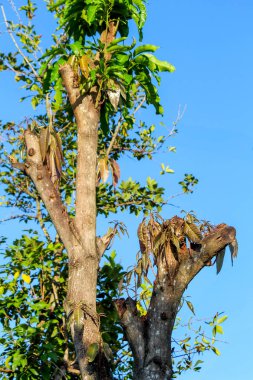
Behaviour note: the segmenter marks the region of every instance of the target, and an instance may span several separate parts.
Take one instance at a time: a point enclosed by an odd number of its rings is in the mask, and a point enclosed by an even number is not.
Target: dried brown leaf
[[[84,55],[80,58],[79,63],[79,65],[82,72],[82,73],[86,79],[89,77],[90,67],[90,65],[92,61],[89,55]]]
[[[118,106],[120,98],[120,90],[121,89],[117,88],[114,90],[108,90],[107,92],[110,102],[112,105],[115,111],[115,113],[118,109]]]
[[[49,127],[45,128],[43,128],[40,132],[40,136],[39,141],[41,154],[43,163],[45,162],[46,158],[46,154],[49,148],[50,140],[50,134]]]
[[[178,251],[179,251],[180,247],[180,242],[179,238],[175,235],[172,235],[171,237],[171,241]]]
[[[147,227],[145,221],[145,219],[143,219],[143,220],[140,224],[138,228],[137,233],[139,239],[140,249],[142,254],[145,254],[147,251],[147,233],[148,235]]]
[[[221,270],[223,265],[225,253],[225,248],[218,252],[218,254],[216,256],[216,267],[217,275]]]
[[[115,160],[111,160],[110,162],[112,171],[113,183],[113,185],[115,188],[119,180],[120,176],[120,168],[118,164]]]
[[[238,243],[236,239],[235,238],[232,242],[232,243],[229,244],[229,248],[231,253],[232,266],[233,264],[233,259],[237,257],[238,253]]]
[[[202,239],[202,235],[197,225],[196,225],[192,223],[185,222],[184,227],[184,232],[188,239],[194,243],[200,243],[200,242]]]
[[[104,184],[107,180],[109,175],[108,163],[108,159],[105,157],[100,159],[99,158],[98,165],[98,170],[97,168],[98,175],[101,179]]]

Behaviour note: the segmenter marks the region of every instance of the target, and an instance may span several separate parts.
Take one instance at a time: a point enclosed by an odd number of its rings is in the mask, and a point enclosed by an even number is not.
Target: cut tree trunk
[[[157,272],[150,304],[147,313],[144,317],[139,317],[135,301],[130,298],[116,301],[116,306],[121,323],[133,354],[134,364],[133,372],[134,376],[134,380],[171,380],[173,375],[171,341],[172,334],[176,317],[183,293],[188,285],[198,272],[210,262],[210,260],[229,244],[233,244],[235,240],[236,229],[223,224],[216,228],[201,240],[199,244],[194,245],[195,249],[191,248],[187,255],[177,252],[177,255],[173,254],[171,244],[167,244],[164,249],[156,259]]]

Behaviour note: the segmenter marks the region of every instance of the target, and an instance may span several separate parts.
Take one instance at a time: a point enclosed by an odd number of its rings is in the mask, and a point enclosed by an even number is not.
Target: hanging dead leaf
[[[152,214],[151,216],[148,225],[148,229],[150,237],[151,250],[153,251],[154,247],[154,242],[159,233],[160,233],[161,229],[161,225],[155,220],[154,219]]]
[[[148,237],[149,235],[147,226],[145,222],[145,217],[142,222],[140,224],[138,228],[137,233],[139,239],[140,249],[142,254],[145,254],[147,251],[148,253]]]
[[[92,61],[89,55],[84,55],[80,58],[79,62],[80,68],[82,72],[82,73],[86,79],[88,79],[90,70],[90,65]]]
[[[237,257],[238,251],[238,243],[236,239],[235,238],[232,242],[232,243],[229,244],[229,248],[231,253],[232,266],[233,264],[233,259]]]
[[[62,162],[64,158],[64,156],[63,158],[62,145],[62,141],[59,133],[55,133],[55,137],[58,151],[59,151],[61,158]]]
[[[127,96],[126,95],[126,90],[125,85],[124,87],[122,83],[118,83],[119,88],[120,90],[120,94],[123,99],[126,100]]]
[[[150,263],[149,257],[147,253],[144,253],[142,256],[141,263],[142,261],[142,273],[145,275],[147,275]]]
[[[200,243],[200,242],[202,239],[202,235],[199,229],[195,224],[191,223],[185,222],[184,227],[184,232],[185,234],[191,242],[196,243]]]
[[[111,168],[112,172],[113,181],[113,185],[115,188],[119,180],[120,176],[120,168],[118,164],[115,160],[111,160],[110,163]]]
[[[107,92],[110,102],[112,105],[115,111],[115,113],[118,109],[118,107],[120,96],[120,90],[121,89],[117,88],[114,90],[107,90]]]
[[[157,255],[159,251],[165,244],[167,240],[166,233],[167,232],[163,231],[159,233],[154,240],[153,249],[154,254]]]
[[[108,163],[108,161],[107,157],[105,157],[98,160],[97,170],[97,174],[100,179],[101,177],[101,179],[104,184],[107,180],[109,175]]]
[[[146,222],[145,217],[142,222],[140,224],[137,232],[139,240],[141,253],[143,254],[148,253],[150,253],[152,250],[150,239],[150,235],[149,232],[147,224],[146,226]]]
[[[178,252],[180,249],[180,242],[179,238],[175,235],[172,235],[171,237],[171,241],[176,248]]]
[[[40,132],[40,136],[39,141],[41,154],[43,163],[45,162],[46,158],[46,154],[49,148],[50,142],[50,134],[49,127],[45,128],[43,128]]]
[[[216,256],[216,273],[218,274],[221,270],[223,265],[225,253],[225,248],[218,252],[218,254]]]

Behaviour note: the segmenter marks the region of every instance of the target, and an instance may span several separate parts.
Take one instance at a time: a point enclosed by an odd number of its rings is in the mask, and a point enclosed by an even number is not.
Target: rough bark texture
[[[79,247],[75,250],[74,254],[69,253],[69,272],[67,297],[65,303],[65,307],[68,314],[72,313],[74,317],[71,324],[71,330],[81,373],[83,379],[96,379],[97,375],[93,365],[89,364],[86,353],[90,344],[95,343],[100,344],[101,340],[98,319],[96,312],[96,291],[97,279],[98,257],[96,247],[96,174],[97,152],[97,134],[99,119],[99,111],[95,107],[96,90],[85,96],[81,95],[79,89],[73,86],[74,80],[74,73],[70,65],[64,65],[60,70],[64,85],[67,91],[69,99],[75,115],[77,126],[78,146],[76,188],[76,206],[75,227],[81,243]]]
[[[128,341],[133,353],[134,361],[134,379],[143,380],[171,380],[173,373],[172,369],[171,350],[171,337],[175,320],[182,295],[185,289],[198,272],[222,249],[234,241],[236,232],[234,228],[226,225],[222,225],[203,238],[200,244],[194,245],[195,249],[191,249],[190,254],[180,256],[176,259],[171,249],[171,245],[167,245],[162,253],[160,253],[157,263],[157,273],[150,305],[147,314],[144,318],[139,317],[135,306],[135,302],[130,298],[126,300],[118,300],[116,304],[117,310]]]

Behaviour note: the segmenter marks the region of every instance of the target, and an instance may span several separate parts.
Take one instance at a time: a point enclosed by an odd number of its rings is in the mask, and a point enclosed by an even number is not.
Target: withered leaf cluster
[[[43,164],[45,164],[49,170],[52,182],[57,187],[62,174],[62,165],[63,161],[62,144],[60,134],[54,131],[53,127],[48,126],[48,127],[41,129],[39,138],[40,148]]]

